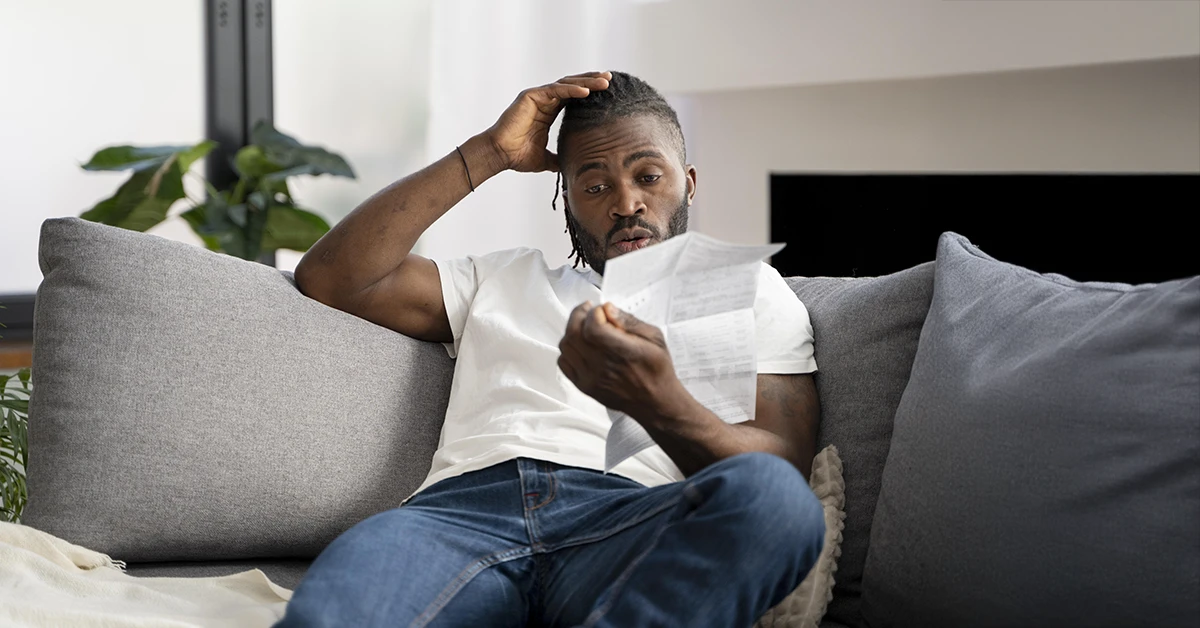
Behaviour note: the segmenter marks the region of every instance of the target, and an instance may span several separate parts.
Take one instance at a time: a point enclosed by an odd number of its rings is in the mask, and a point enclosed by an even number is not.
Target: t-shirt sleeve
[[[497,271],[522,256],[534,253],[529,249],[513,249],[478,256],[474,255],[450,260],[434,260],[438,270],[443,299],[453,339],[452,343],[443,343],[450,357],[456,358],[471,306],[479,289],[480,285]]]
[[[787,284],[776,269],[763,262],[759,275],[759,282],[754,309],[756,325],[757,367],[759,373],[774,374],[791,374],[810,373],[818,370],[814,355],[813,332],[807,309]]]

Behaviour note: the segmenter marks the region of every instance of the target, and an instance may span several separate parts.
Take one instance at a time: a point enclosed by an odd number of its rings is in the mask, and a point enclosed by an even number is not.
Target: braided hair
[[[559,156],[560,170],[557,176],[552,208],[556,211],[560,188],[565,200],[566,187],[561,172],[561,165],[565,163],[563,150],[566,138],[573,134],[598,127],[617,119],[643,115],[653,116],[665,123],[676,145],[681,164],[686,161],[686,150],[682,129],[675,111],[657,90],[641,79],[623,72],[612,71],[608,89],[593,91],[582,99],[567,99],[557,140],[557,152]],[[582,256],[574,218],[565,204],[566,233],[571,237],[572,250],[568,258],[574,258],[573,267],[588,266]]]

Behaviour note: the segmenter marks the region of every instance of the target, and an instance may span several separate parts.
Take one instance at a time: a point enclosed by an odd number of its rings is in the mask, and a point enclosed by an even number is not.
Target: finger
[[[574,366],[567,358],[565,354],[561,354],[557,362],[559,368],[567,378],[573,382],[577,382],[577,372]]]
[[[654,342],[658,344],[663,344],[661,330],[657,327],[644,322],[633,315],[618,308],[610,302],[603,305],[609,321],[616,327],[626,332]]]
[[[580,98],[586,97],[590,92],[589,88],[579,85],[567,83],[552,83],[529,91],[530,96],[543,100],[548,99],[557,99]]]
[[[588,363],[578,349],[572,345],[569,344],[561,348],[558,364],[561,371],[578,387],[585,385],[586,383],[583,378],[587,376]]]
[[[572,311],[569,316],[564,338],[574,335],[578,335],[581,330],[583,322],[592,306],[590,301],[587,301],[575,307]]]
[[[557,83],[564,84],[569,84],[581,86],[593,90],[605,90],[609,85],[609,79],[604,77],[594,77],[572,76],[560,79]]]
[[[590,310],[582,323],[581,334],[585,341],[595,344],[610,344],[616,331],[610,323],[605,310],[601,305]]]
[[[613,74],[609,71],[590,71],[592,72],[587,72],[570,75],[563,78],[579,78],[583,77],[592,78],[600,78],[611,79]]]
[[[547,149],[545,150],[544,161],[545,170],[551,172],[559,172],[559,160],[557,155],[553,152]]]
[[[572,344],[568,344],[560,349],[561,358],[565,359],[577,376],[583,372],[587,367],[588,362],[579,348]]]
[[[607,318],[619,329],[626,330],[625,319],[626,316],[632,316],[622,311],[610,302],[606,302],[602,307],[604,308]]]

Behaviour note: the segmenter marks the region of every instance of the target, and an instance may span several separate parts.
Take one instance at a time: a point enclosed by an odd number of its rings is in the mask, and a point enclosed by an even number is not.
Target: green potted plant
[[[230,189],[218,189],[190,169],[195,162],[209,154],[218,144],[209,139],[190,146],[111,146],[98,151],[82,168],[89,171],[131,171],[131,176],[115,193],[82,214],[84,219],[138,231],[145,231],[167,219],[170,206],[186,197],[192,205],[180,215],[210,249],[248,260],[257,260],[262,255],[282,248],[305,252],[331,227],[323,217],[295,205],[287,180],[294,176],[326,174],[354,179],[354,172],[343,157],[319,147],[305,145],[262,121],[252,132],[251,143],[237,151],[232,166],[239,178]],[[205,200],[188,199],[182,181],[187,174],[203,181],[208,194]]]
[[[31,392],[30,369],[26,368],[18,371],[17,375],[0,375],[0,520],[19,524],[20,516],[27,500],[26,473],[28,462],[28,447],[27,434],[29,397]]]

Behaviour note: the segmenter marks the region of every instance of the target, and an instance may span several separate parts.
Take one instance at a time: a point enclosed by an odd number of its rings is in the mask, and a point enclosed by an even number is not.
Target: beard
[[[579,223],[567,207],[566,216],[574,231],[576,238],[577,252],[585,264],[592,267],[597,273],[603,275],[607,258],[608,244],[616,233],[623,229],[636,227],[646,229],[655,241],[662,241],[686,232],[688,228],[688,200],[685,194],[669,218],[665,235],[658,229],[637,215],[618,219],[606,235],[602,238],[590,232]]]

